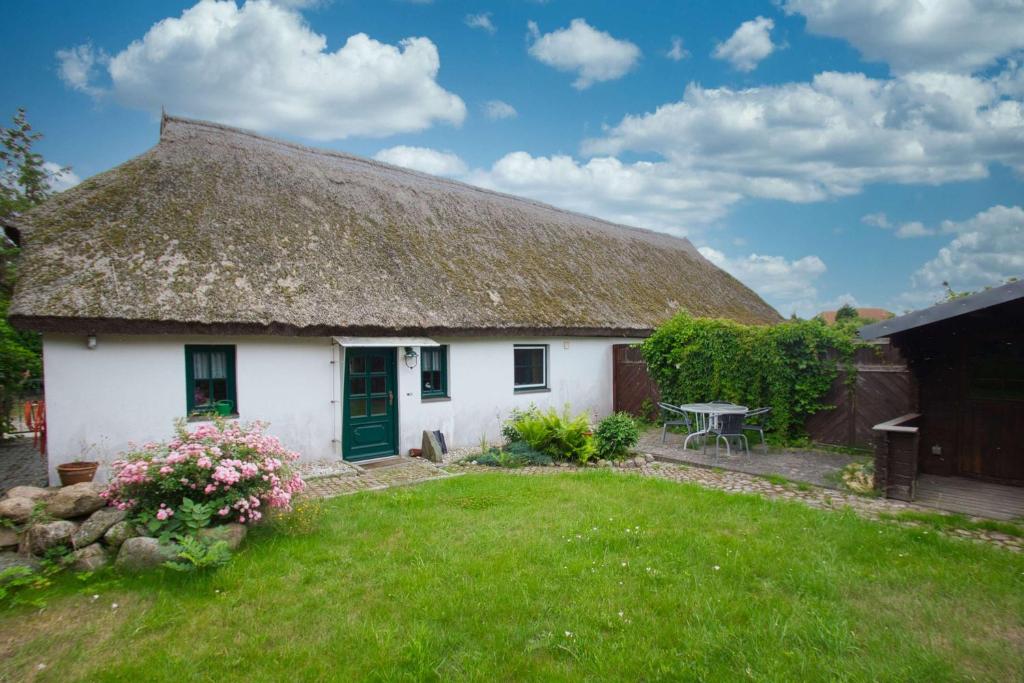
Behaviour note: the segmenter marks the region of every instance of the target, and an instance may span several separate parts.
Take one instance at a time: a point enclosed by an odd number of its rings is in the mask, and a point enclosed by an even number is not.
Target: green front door
[[[345,353],[345,367],[342,446],[344,459],[355,461],[396,454],[397,408],[395,401],[396,387],[395,348],[346,348]]]

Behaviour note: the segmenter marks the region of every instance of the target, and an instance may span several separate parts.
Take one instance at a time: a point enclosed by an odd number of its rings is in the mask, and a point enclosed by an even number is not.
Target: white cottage
[[[687,240],[610,223],[533,202],[353,156],[284,142],[207,122],[165,116],[155,148],[50,200],[9,226],[22,243],[21,278],[9,313],[14,325],[43,332],[51,481],[57,464],[77,459],[110,459],[133,442],[166,439],[177,416],[203,422],[217,409],[243,420],[269,420],[271,431],[306,458],[364,460],[401,453],[420,444],[423,429],[440,430],[453,447],[498,439],[500,423],[514,407],[567,405],[600,418],[611,411],[612,344],[637,341],[679,310],[755,323],[778,321],[778,314],[747,287],[706,261]]]

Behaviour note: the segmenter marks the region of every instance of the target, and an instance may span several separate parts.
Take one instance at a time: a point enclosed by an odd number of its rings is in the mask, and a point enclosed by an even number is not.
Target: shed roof
[[[1001,286],[988,289],[972,295],[939,304],[903,315],[864,326],[857,332],[862,339],[869,340],[895,335],[935,323],[1014,301],[1024,300],[1024,281],[1016,281]]]
[[[10,310],[12,323],[42,331],[93,332],[141,332],[180,331],[295,334],[406,334],[467,333],[644,334],[683,308],[696,316],[721,316],[752,324],[779,321],[777,312],[741,283],[703,258],[688,240],[622,226],[537,203],[338,152],[310,148],[211,123],[167,116],[156,147],[55,197],[18,219],[24,249],[19,281]]]

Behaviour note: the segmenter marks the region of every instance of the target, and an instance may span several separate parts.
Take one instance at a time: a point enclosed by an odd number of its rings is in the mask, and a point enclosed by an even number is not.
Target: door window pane
[[[366,399],[351,399],[349,403],[350,415],[352,418],[366,417]]]
[[[377,394],[382,393],[386,391],[386,378],[383,376],[376,376],[371,378],[371,393]]]
[[[376,355],[371,358],[371,372],[384,372],[386,369],[385,357],[378,355]]]
[[[387,398],[373,398],[371,401],[371,415],[376,416],[385,415],[386,413]]]
[[[365,373],[365,358],[360,355],[352,355],[349,360],[349,369],[350,373],[356,374]]]
[[[366,395],[366,377],[354,377],[350,379],[350,394],[355,395]]]

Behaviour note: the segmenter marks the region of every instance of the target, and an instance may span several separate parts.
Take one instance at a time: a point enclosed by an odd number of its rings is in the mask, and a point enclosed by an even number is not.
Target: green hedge
[[[752,408],[766,406],[773,408],[765,421],[774,442],[780,443],[797,441],[806,435],[804,423],[808,415],[828,407],[822,402],[837,374],[836,361],[845,362],[850,370],[847,377],[854,378],[852,359],[857,343],[847,330],[828,327],[819,320],[794,320],[772,325],[745,325],[722,319],[693,318],[684,312],[666,323],[641,345],[650,374],[659,387],[663,401],[675,404],[725,399]]]

